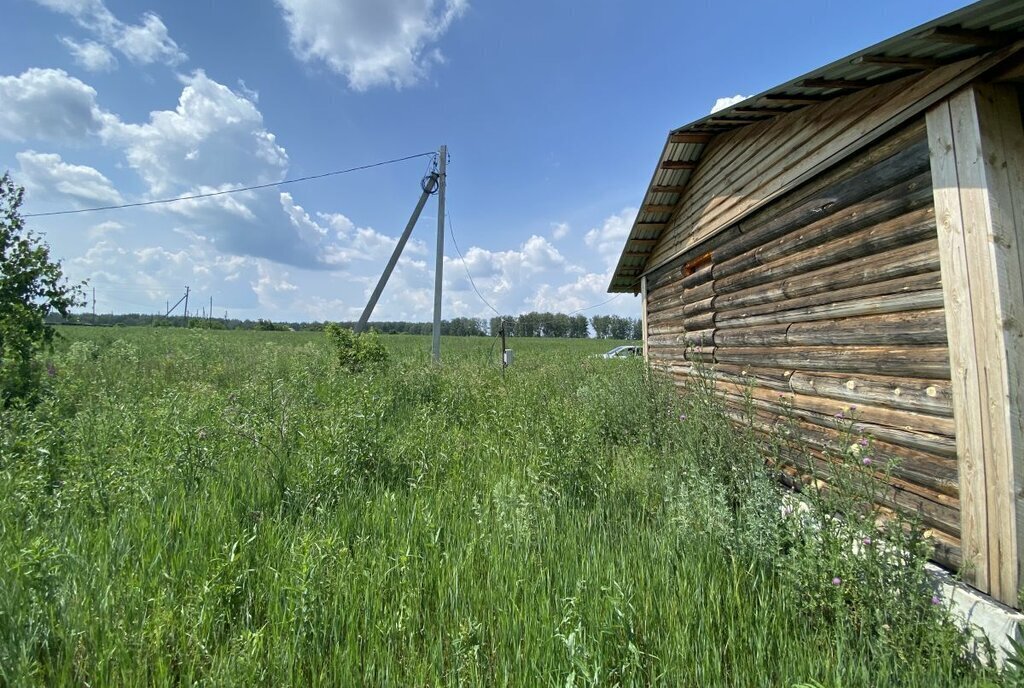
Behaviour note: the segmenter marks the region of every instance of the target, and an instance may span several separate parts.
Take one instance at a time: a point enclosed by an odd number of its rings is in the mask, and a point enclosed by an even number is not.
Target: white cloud
[[[276,0],[282,10],[289,33],[292,52],[300,59],[307,62],[321,62],[333,71],[345,77],[352,89],[362,91],[375,86],[390,85],[396,88],[411,86],[424,78],[431,64],[444,61],[435,44],[448,29],[468,8],[468,0]]]
[[[107,47],[100,43],[89,40],[78,42],[68,37],[62,37],[61,42],[68,48],[76,62],[88,71],[94,72],[111,71],[117,67],[117,59]]]
[[[566,237],[570,232],[570,227],[568,223],[562,222],[552,224],[552,238],[555,240],[560,240]]]
[[[117,204],[124,200],[111,181],[97,170],[89,166],[69,164],[63,161],[60,155],[52,153],[39,153],[30,150],[17,153],[16,158],[20,166],[19,181],[23,183],[31,196],[41,199],[58,199],[67,198],[76,205]]]
[[[144,14],[139,24],[127,24],[118,19],[106,6],[102,0],[36,0],[37,3],[55,11],[72,17],[78,25],[90,32],[98,40],[88,42],[100,48],[115,48],[135,63],[146,65],[158,62],[174,67],[186,60],[187,56],[169,35],[166,27],[160,17],[150,12]],[[82,61],[79,55],[79,44],[69,39],[62,39],[76,58]],[[94,59],[100,59],[96,50],[92,49]],[[103,63],[108,69],[114,66],[108,62]]]
[[[121,232],[125,229],[125,225],[116,221],[106,221],[98,224],[94,225],[88,229],[88,237],[95,239],[99,239],[109,235]]]
[[[123,148],[129,163],[149,185],[151,193],[164,196],[176,187],[214,186],[230,183],[261,184],[280,180],[289,163],[286,151],[276,143],[276,137],[264,128],[262,115],[252,101],[210,78],[200,69],[183,80],[184,86],[175,109],[152,112],[148,123],[130,125],[114,119],[102,132],[108,142]]]
[[[584,237],[585,244],[595,250],[604,260],[608,268],[615,265],[622,250],[631,228],[638,212],[636,208],[626,208],[619,213],[606,218],[601,227],[590,229]]]
[[[75,142],[100,131],[104,125],[105,114],[96,105],[96,90],[61,70],[30,68],[19,76],[0,76],[0,137],[15,141],[34,139]]]
[[[745,100],[752,96],[746,96],[738,94],[737,95],[729,97],[718,98],[711,109],[710,114],[720,111]]]

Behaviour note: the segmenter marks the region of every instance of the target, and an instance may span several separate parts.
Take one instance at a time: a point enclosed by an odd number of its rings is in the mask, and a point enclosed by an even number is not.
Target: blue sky
[[[5,0],[5,44],[0,53],[0,166],[27,188],[26,213],[177,196],[325,172],[450,146],[448,209],[460,247],[481,293],[502,312],[569,311],[602,302],[613,267],[668,130],[705,115],[719,98],[753,94],[963,5],[943,0],[757,3],[696,2],[411,0],[321,0],[150,2],[103,0]],[[150,208],[32,219],[29,226],[43,232],[70,276],[96,287],[97,310],[158,312],[190,285],[196,303],[213,301],[216,314],[289,320],[342,320],[357,317],[418,196],[425,159],[276,189]],[[374,318],[428,320],[432,311],[434,206],[430,203]],[[444,316],[488,316],[449,240],[446,251]],[[638,299],[625,295],[588,313],[639,314]]]

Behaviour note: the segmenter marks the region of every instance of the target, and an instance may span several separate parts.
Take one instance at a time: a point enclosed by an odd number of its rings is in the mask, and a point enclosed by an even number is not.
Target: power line
[[[436,156],[437,152],[427,152],[355,167],[302,177],[264,184],[236,188],[198,194],[131,203],[67,210],[22,214],[23,218],[67,215],[165,204],[189,200],[193,200],[280,186],[345,174],[397,163],[428,156]]]
[[[623,294],[619,293],[614,296],[600,303],[590,306],[578,309],[571,312],[567,315],[573,315],[580,312],[593,309],[602,306],[618,299],[621,295]]]
[[[490,304],[482,295],[476,286],[467,264],[459,248],[454,234],[452,222],[449,211],[446,214],[450,236],[463,265],[470,283],[473,289],[482,302],[496,314],[499,318],[503,317],[501,313]]]

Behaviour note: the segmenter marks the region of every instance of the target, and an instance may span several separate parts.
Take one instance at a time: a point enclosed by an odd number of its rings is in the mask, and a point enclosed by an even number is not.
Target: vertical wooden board
[[[961,209],[951,113],[948,101],[943,101],[926,114],[931,161],[935,209],[950,355],[951,382],[957,446],[961,507],[961,535],[966,578],[982,591],[989,591],[988,545],[983,434],[980,430],[981,414],[980,387],[974,364],[977,359],[973,328],[973,318],[967,263],[967,254]]]
[[[647,276],[641,277],[641,324],[643,348],[643,357],[647,361],[649,352],[648,339],[648,295]]]
[[[983,332],[991,348],[1000,355],[991,363],[998,377],[989,379],[993,401],[999,405],[992,409],[993,431],[999,441],[1007,478],[994,486],[997,508],[1009,516],[1007,528],[1013,528],[1012,538],[1005,544],[1009,551],[1003,575],[1003,586],[1009,596],[1021,588],[1022,520],[1024,516],[1020,496],[1024,478],[1024,423],[1022,417],[1024,402],[1024,273],[1022,267],[1020,237],[1024,205],[1021,169],[1024,165],[1024,133],[1015,89],[1010,86],[977,85],[973,89],[974,105],[979,125],[980,149],[986,194],[989,231],[984,243],[987,247],[986,258],[996,283],[991,295],[995,319]]]

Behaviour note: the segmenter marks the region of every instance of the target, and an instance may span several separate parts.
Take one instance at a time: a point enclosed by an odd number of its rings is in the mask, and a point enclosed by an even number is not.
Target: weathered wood
[[[827,346],[780,347],[717,347],[715,354],[718,363],[762,365],[768,359],[777,367],[817,371],[897,375],[922,378],[943,378],[949,375],[948,351],[946,347],[898,347],[876,346],[837,347]]]
[[[683,192],[687,186],[684,185],[652,185],[649,189],[649,193],[653,194],[657,193],[678,194]]]
[[[648,312],[647,307],[648,298],[647,287],[647,277],[641,277],[641,323],[642,351],[644,359],[647,360],[649,351],[649,345],[648,341],[649,337]]]
[[[822,292],[808,296],[780,300],[742,308],[742,312],[734,312],[734,315],[745,318],[776,312],[793,310],[815,306],[837,303],[893,294],[903,294],[920,291],[936,290],[941,288],[941,279],[939,271],[917,275]]]
[[[715,283],[710,281],[693,287],[684,292],[684,298],[687,303],[691,303],[705,299],[710,297],[716,293]]]
[[[785,338],[788,345],[855,345],[859,344],[946,345],[946,336],[944,312],[941,306],[941,291],[935,291],[935,301],[940,307],[932,309],[806,322],[791,323]],[[930,292],[918,292],[925,295]]]
[[[780,258],[772,262],[723,279],[715,279],[715,293],[724,294],[823,268],[926,240],[935,236],[934,210],[930,207],[922,208],[831,241]]]
[[[706,133],[686,132],[677,132],[669,134],[669,144],[706,144],[713,136]]]
[[[692,161],[681,161],[665,160],[660,164],[661,169],[670,170],[692,170],[696,168],[698,162]]]
[[[786,344],[787,334],[790,324],[786,323],[758,327],[715,330],[714,342],[715,346],[782,346]]]
[[[651,213],[670,214],[674,211],[676,207],[675,205],[661,204],[645,204],[642,208],[642,213]]]
[[[684,319],[683,323],[687,331],[696,330],[708,329],[715,327],[715,313],[711,312],[699,314]]]
[[[692,259],[709,251],[714,254],[720,247],[729,243],[741,234],[739,226],[735,225],[726,229],[700,246],[695,247],[691,250],[682,252],[670,261],[658,266],[647,273],[653,285],[655,279],[660,283],[668,282],[677,278],[677,271]]]
[[[888,152],[888,156],[848,176],[838,176],[828,185],[811,194],[794,207],[787,204],[777,208],[770,206],[740,223],[741,235],[715,251],[716,260],[720,263],[805,227],[821,218],[823,213],[835,214],[877,197],[889,198],[893,188],[928,172],[927,142],[922,127],[916,126],[892,139],[882,151],[871,151],[876,154]],[[866,155],[864,160],[875,161],[874,156]]]
[[[849,375],[795,371],[788,378],[788,388],[797,393],[827,397],[861,406],[884,406],[946,417],[952,417],[951,386],[948,380],[921,380],[871,375]]]
[[[739,256],[718,264],[715,269],[715,278],[720,279],[760,265],[764,265],[781,258],[897,217],[932,204],[930,172],[925,172],[910,180],[848,207],[838,212],[833,212],[831,207],[822,210],[816,221],[776,239],[756,246]]]
[[[963,528],[968,554],[973,554],[978,585],[983,588],[986,575],[990,594],[1009,604],[1016,604],[1024,570],[1020,557],[1024,554],[1024,505],[1021,497],[1024,479],[1024,254],[1021,220],[1024,211],[1024,136],[1015,92],[1012,87],[974,85],[928,113],[929,138],[931,142],[936,207],[942,217],[939,231],[947,309],[959,308],[960,317],[949,327],[950,348],[954,369],[954,414],[957,421],[961,465],[970,493],[963,506]]]
[[[716,320],[716,325],[721,328],[748,327],[782,323],[803,323],[816,321],[844,319],[861,316],[889,314],[903,312],[936,309],[942,306],[942,290],[925,291],[893,294],[774,312],[755,316],[746,315],[742,310],[736,311],[719,310]],[[939,340],[931,343],[945,344],[944,330],[941,337],[933,332],[930,338]]]
[[[888,408],[881,406],[853,405],[845,401],[825,397],[751,387],[725,381],[716,381],[717,388],[737,396],[749,396],[753,399],[765,402],[767,409],[780,413],[796,413],[810,422],[832,428],[850,423],[862,434],[948,458],[955,458],[954,424],[951,418]]]
[[[910,56],[865,55],[864,55],[852,59],[850,64],[879,64],[897,67],[901,69],[928,70],[938,68],[946,63],[939,59]]]
[[[684,316],[689,317],[694,315],[712,310],[713,306],[714,296],[700,300],[685,304],[683,310]]]
[[[686,289],[691,289],[711,280],[713,264],[709,263],[682,278],[682,286]]]
[[[852,260],[845,264],[831,266],[788,278],[776,284],[762,285],[732,293],[718,296],[714,305],[721,310],[730,310],[777,301],[787,298],[796,298],[936,271],[939,267],[938,246],[936,240],[932,239],[920,243]]]
[[[710,347],[715,345],[715,329],[705,329],[704,330],[686,331],[684,338],[685,344],[701,347]]]

